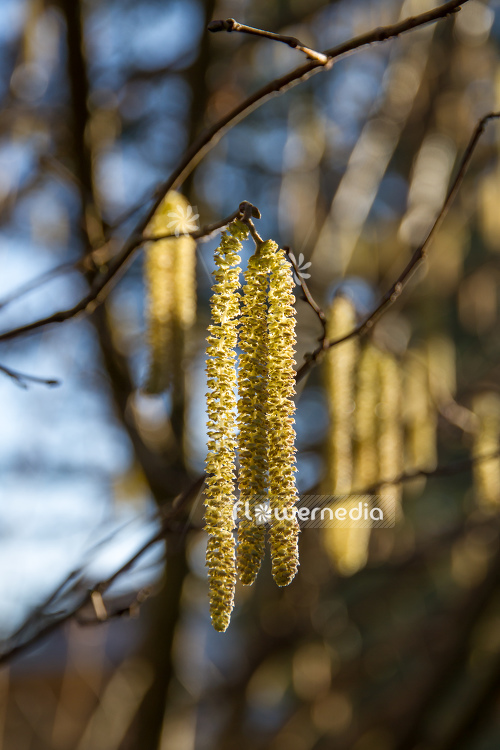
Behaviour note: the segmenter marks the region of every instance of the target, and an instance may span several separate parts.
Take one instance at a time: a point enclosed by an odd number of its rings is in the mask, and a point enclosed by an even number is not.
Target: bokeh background
[[[301,565],[295,581],[284,591],[274,586],[267,561],[254,587],[238,589],[233,621],[225,635],[213,632],[208,613],[201,494],[193,492],[190,517],[154,545],[90,607],[87,592],[120,568],[159,528],[158,512],[199,478],[205,459],[204,350],[216,239],[197,248],[198,319],[188,341],[183,402],[142,393],[147,363],[141,253],[97,312],[0,345],[0,363],[16,370],[62,381],[58,387],[30,384],[25,390],[0,372],[0,635],[5,658],[0,669],[0,749],[7,750],[71,749],[254,750],[410,750],[414,748],[493,750],[500,742],[500,566],[498,510],[482,511],[472,470],[405,483],[403,512],[395,528],[373,535],[366,565],[352,575],[340,575],[321,528],[301,534]],[[99,263],[116,250],[195,136],[264,83],[304,62],[300,53],[265,39],[205,32],[210,19],[233,17],[247,24],[295,36],[315,49],[325,49],[356,35],[435,6],[431,0],[225,0],[58,0],[2,0],[0,7],[0,327],[2,331],[72,305],[88,288],[90,250],[112,236]],[[470,0],[456,16],[342,58],[332,68],[268,103],[230,131],[199,165],[182,188],[205,224],[221,219],[246,199],[260,208],[259,232],[310,260],[310,289],[324,309],[342,283],[363,317],[397,276],[437,215],[456,165],[480,116],[500,107],[500,1]],[[475,397],[499,392],[498,283],[500,276],[500,204],[499,127],[491,123],[481,141],[460,192],[434,242],[429,259],[372,335],[376,344],[398,358],[425,350],[432,361],[439,466],[471,456],[476,442]],[[301,492],[318,491],[327,472],[328,398],[320,365],[300,385],[297,406],[298,485]],[[315,346],[322,329],[310,308],[298,298],[298,364]],[[132,219],[120,219],[139,205]]]

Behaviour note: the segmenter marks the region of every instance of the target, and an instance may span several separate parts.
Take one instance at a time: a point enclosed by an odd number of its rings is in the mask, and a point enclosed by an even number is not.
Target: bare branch
[[[420,477],[431,478],[437,478],[453,476],[457,474],[464,473],[470,470],[477,464],[494,459],[500,458],[500,449],[487,454],[464,459],[440,466],[432,470],[419,469],[408,473],[403,473],[396,477],[382,480],[366,488],[354,491],[353,494],[359,495],[370,494],[375,494],[383,485],[393,485],[405,483]]]
[[[57,613],[35,634],[23,641],[24,625],[17,631],[11,640],[11,644],[0,656],[0,664],[7,662],[15,655],[23,651],[62,623],[72,618],[87,604],[92,601],[93,592],[97,592],[101,597],[118,578],[131,569],[134,565],[150,547],[170,534],[179,534],[179,522],[183,523],[189,505],[202,489],[206,475],[200,475],[194,483],[181,495],[176,499],[172,505],[163,515],[160,529],[153,534],[131,558],[111,575],[108,579],[96,584],[79,598],[78,603],[67,611]],[[494,452],[453,462],[439,467],[433,470],[419,470],[381,481],[369,487],[358,490],[354,494],[366,495],[373,494],[384,484],[397,484],[410,481],[418,477],[437,478],[451,476],[469,471],[478,463],[500,457],[500,449]],[[73,582],[73,590],[82,586],[83,570],[72,572],[66,579],[36,612],[36,618],[42,620],[45,614],[45,607],[54,604],[59,594],[68,593],[67,586]],[[111,617],[123,614],[131,608],[127,607],[118,612],[109,614]],[[30,626],[33,621],[30,617],[25,626]],[[141,602],[137,599],[137,606]],[[189,527],[184,526],[184,531]]]
[[[313,310],[317,316],[323,328],[323,333],[319,340],[322,346],[326,339],[326,330],[327,320],[323,311],[315,301],[298,267],[293,254],[289,246],[284,246],[284,250],[295,272],[296,277],[299,281],[303,295],[303,298]]]
[[[111,287],[116,281],[137,249],[144,241],[144,231],[153,215],[168,191],[179,187],[209,151],[216,145],[226,132],[274,96],[284,93],[294,86],[309,79],[316,72],[329,69],[335,60],[356,50],[369,45],[382,42],[418,27],[438,20],[458,11],[468,0],[450,0],[439,7],[389,26],[373,30],[324,52],[329,59],[327,64],[315,60],[311,60],[288,74],[277,78],[261,88],[238,105],[211,127],[204,131],[186,152],[177,167],[161,187],[155,191],[156,198],[146,215],[141,218],[133,231],[123,245],[122,249],[96,277],[91,291],[71,308],[67,309],[25,325],[0,334],[0,341],[10,340],[50,324],[63,322],[84,312],[89,313],[103,301]]]
[[[346,335],[331,341],[323,342],[313,353],[306,355],[306,361],[299,369],[297,373],[297,380],[301,380],[325,351],[352,338],[366,334],[373,328],[385,311],[395,303],[417,268],[427,256],[430,244],[446,215],[461,185],[475,150],[488,122],[492,120],[500,118],[500,112],[491,112],[482,118],[477,125],[466,148],[459,168],[440,211],[425,239],[415,251],[404,269],[390,288],[384,295],[375,310],[359,325]]]
[[[238,22],[232,18],[224,20],[215,20],[210,23],[207,28],[212,32],[225,31],[230,32],[235,31],[267,38],[276,41],[283,43],[302,52],[310,59],[315,60],[324,65],[329,61],[329,55],[318,52],[302,44],[297,38],[283,35],[247,26]]]
[[[56,379],[47,379],[20,372],[7,367],[3,365],[0,365],[0,372],[12,379],[20,387],[26,389],[29,383],[39,384],[51,387],[58,386],[60,385],[60,381]]]
[[[98,601],[115,580],[132,568],[135,563],[150,547],[172,533],[179,535],[179,524],[186,517],[187,505],[197,496],[203,485],[205,477],[201,476],[183,493],[174,501],[172,505],[163,515],[160,529],[123,565],[107,579],[95,585],[89,590],[84,589],[85,582],[84,570],[74,570],[69,575],[46,600],[10,638],[6,650],[0,654],[0,664],[3,664],[51,632],[61,624],[73,618],[84,606],[93,601]],[[77,602],[67,610],[49,613],[46,611],[49,606],[53,607],[57,601],[59,594],[66,596],[70,593],[79,594]],[[34,622],[42,622],[44,618],[48,621],[35,633],[30,633]],[[98,547],[104,543],[100,542]]]
[[[0,334],[0,341],[10,340],[38,329],[47,325],[64,322],[81,314],[91,314],[99,304],[103,303],[111,283],[115,281],[119,269],[123,270],[123,264],[117,262],[117,255],[109,260],[109,267],[113,266],[116,270],[112,273],[108,271],[101,274],[97,272],[90,290],[77,304],[70,308],[55,313],[49,316]],[[242,210],[238,209],[229,216],[219,221],[187,234],[199,240],[203,239],[207,240],[216,232],[229,224],[240,215]],[[136,235],[133,241],[129,240],[130,245],[134,250],[145,242],[155,241],[176,236],[172,233],[154,237]],[[25,293],[40,285],[31,281],[26,287],[21,288],[21,293]],[[42,285],[51,278],[51,271],[41,277],[39,281]],[[63,270],[73,271],[76,266],[69,263]],[[53,274],[63,272],[61,267],[54,269]],[[11,302],[14,298],[12,293],[4,302]]]

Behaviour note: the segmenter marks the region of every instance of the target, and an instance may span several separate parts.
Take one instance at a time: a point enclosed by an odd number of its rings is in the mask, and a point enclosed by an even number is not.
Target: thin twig
[[[289,246],[284,246],[283,248],[294,270],[296,276],[300,284],[303,295],[303,298],[313,310],[317,316],[323,328],[323,335],[318,339],[322,345],[326,339],[327,319],[323,311],[315,301],[302,275]]]
[[[212,32],[225,31],[230,32],[235,31],[248,34],[263,37],[286,44],[290,47],[298,50],[303,53],[309,58],[317,61],[324,66],[330,59],[328,55],[312,49],[303,44],[296,38],[291,36],[287,36],[251,27],[240,23],[232,18],[224,20],[215,20],[210,23],[207,28]]]
[[[254,205],[247,201],[241,202],[239,207],[240,215],[240,219],[249,229],[251,235],[258,249],[264,242],[260,236],[253,222],[251,217],[258,218],[262,217],[259,211]]]
[[[413,29],[446,17],[458,11],[468,0],[450,0],[439,7],[389,26],[376,29],[347,41],[324,52],[330,59],[326,65],[316,60],[311,60],[287,74],[273,80],[248,97],[213,125],[202,133],[185,153],[178,166],[160,188],[155,191],[156,198],[145,216],[141,218],[119,252],[109,263],[106,269],[100,274],[96,275],[92,290],[72,307],[28,324],[0,334],[0,341],[10,340],[50,324],[63,322],[78,315],[84,311],[89,312],[102,302],[113,284],[124,270],[136,250],[144,241],[143,233],[156,210],[169,190],[179,188],[203,158],[219,141],[225,133],[270,99],[307,80],[318,71],[330,69],[332,61],[363,47],[388,40]]]
[[[49,282],[58,276],[75,271],[80,270],[81,265],[81,261],[75,262],[67,262],[54,267],[45,272],[39,276],[29,281],[22,284],[0,300],[0,311],[13,302],[18,300],[23,296],[32,291]]]
[[[55,313],[44,318],[0,334],[0,341],[10,340],[31,332],[47,325],[64,322],[81,314],[91,314],[100,303],[104,301],[110,284],[116,280],[117,272],[111,274],[109,270],[102,273],[97,272],[90,290],[81,300],[72,307]],[[219,221],[196,230],[187,234],[199,240],[208,239],[217,231],[229,224],[240,215],[240,208],[227,217]],[[136,235],[134,240],[128,240],[136,249],[145,242],[155,241],[176,236],[173,232],[168,234],[154,237]],[[117,266],[117,256],[110,259],[107,265],[108,269]],[[40,283],[46,283],[46,273],[43,278]],[[118,267],[123,270],[123,264]],[[32,282],[31,289],[35,288]]]
[[[500,448],[496,451],[486,454],[464,459],[440,466],[432,470],[421,469],[406,473],[401,474],[395,478],[380,480],[370,486],[363,489],[353,491],[352,494],[361,495],[375,494],[375,492],[385,485],[395,485],[404,483],[420,477],[431,478],[439,478],[451,476],[469,471],[477,464],[482,462],[500,458]]]
[[[51,387],[60,386],[60,381],[56,379],[47,379],[17,371],[0,364],[0,372],[12,379],[20,387],[24,389],[28,388],[28,384],[31,383],[43,385]]]
[[[183,517],[184,513],[192,499],[198,494],[205,480],[205,475],[200,475],[194,483],[181,495],[174,502],[163,517],[161,529],[154,533],[129,560],[118,569],[107,579],[95,585],[81,597],[77,605],[70,610],[60,614],[60,618],[53,619],[31,637],[20,643],[18,639],[22,637],[23,627],[16,632],[13,645],[0,655],[0,664],[7,662],[12,657],[42,638],[46,634],[62,623],[70,619],[90,601],[92,592],[97,591],[102,595],[111,585],[118,578],[128,571],[147,550],[154,544],[160,541],[169,534],[178,532],[178,523]],[[396,484],[410,481],[418,477],[437,478],[450,476],[468,471],[477,463],[500,457],[500,449],[489,454],[461,460],[446,465],[440,466],[433,470],[420,470],[380,482],[366,488],[357,491],[353,494],[365,495],[374,494],[383,484]],[[65,583],[75,580],[75,586],[81,584],[82,576],[81,572],[73,571]],[[43,616],[43,611],[37,610],[37,615],[40,620]],[[55,599],[53,594],[47,601],[53,604]],[[59,586],[58,591],[62,590],[64,586]],[[31,617],[27,624],[32,622]]]
[[[347,334],[335,340],[324,342],[308,355],[306,361],[299,369],[297,373],[297,380],[301,380],[325,351],[352,338],[363,335],[369,332],[387,309],[393,305],[399,297],[415,271],[427,256],[429,246],[446,215],[462,183],[476,147],[489,121],[500,118],[500,112],[491,112],[482,118],[476,126],[462,158],[460,166],[454,179],[439,213],[423,242],[417,247],[408,263],[397,279],[383,296],[379,304],[371,314],[360,324]]]
[[[221,229],[225,228],[241,214],[241,207],[220,221],[208,224],[196,230],[189,232],[183,232],[181,236],[189,236],[201,242],[208,240]],[[175,236],[172,232],[164,235],[158,235],[152,236],[144,235],[144,241],[154,241],[171,238]]]
[[[46,616],[45,607],[54,605],[59,591],[66,596],[71,592],[77,593],[76,589],[81,588],[84,578],[83,571],[73,571],[40,608],[37,608],[35,618],[30,617],[23,626],[19,628],[10,640],[10,644],[4,652],[0,654],[0,664],[4,663],[54,630],[58,626],[72,618],[86,605],[91,601],[93,592],[97,592],[102,595],[116,579],[128,571],[135,563],[151,546],[164,538],[171,533],[178,534],[178,524],[182,519],[187,506],[198,493],[203,485],[205,477],[201,476],[183,493],[178,497],[164,514],[161,523],[161,529],[157,532],[123,565],[118,569],[107,579],[94,585],[90,590],[82,591],[77,603],[67,611],[51,613],[51,619],[34,634],[22,640],[25,631],[31,629],[34,619],[41,620]],[[73,581],[72,589],[65,588]]]

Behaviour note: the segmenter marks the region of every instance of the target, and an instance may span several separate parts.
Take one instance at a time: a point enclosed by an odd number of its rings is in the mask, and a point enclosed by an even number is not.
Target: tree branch
[[[322,343],[324,343],[326,339],[326,333],[327,319],[323,311],[315,301],[302,275],[289,246],[284,246],[284,250],[294,270],[296,276],[299,281],[303,295],[303,299],[307,302],[317,316],[323,328],[323,334],[318,340]]]
[[[309,58],[325,65],[330,59],[328,55],[314,50],[302,44],[297,38],[283,35],[255,28],[240,23],[232,18],[224,20],[215,20],[209,23],[207,27],[209,31],[214,32],[225,31],[230,32],[235,31],[266,38],[283,43],[302,52]]]
[[[329,59],[327,65],[313,59],[291,72],[275,79],[251,95],[199,136],[187,151],[177,167],[159,189],[155,191],[156,198],[145,216],[141,218],[119,252],[95,278],[92,290],[71,308],[56,313],[34,322],[0,334],[0,342],[13,339],[37,329],[55,323],[59,323],[77,316],[84,311],[90,312],[103,301],[112,285],[124,270],[134,253],[144,240],[144,231],[163,198],[169,190],[179,188],[187,177],[205,156],[219,141],[225,133],[274,96],[284,93],[296,85],[307,80],[317,71],[330,69],[333,61],[363,47],[397,37],[401,34],[423,25],[436,21],[458,11],[468,0],[451,0],[434,9],[386,27],[376,29],[354,38],[324,52]]]
[[[0,664],[4,663],[45,636],[59,625],[75,616],[91,599],[93,592],[97,592],[102,596],[116,580],[131,569],[134,565],[151,546],[172,534],[178,537],[179,533],[185,533],[190,526],[185,524],[189,516],[187,511],[190,504],[200,493],[205,480],[205,475],[200,475],[194,483],[183,493],[178,496],[170,508],[159,514],[161,526],[134,554],[108,578],[95,584],[83,594],[76,605],[64,613],[58,613],[34,635],[19,643],[25,631],[31,626],[32,617],[16,633],[13,638],[15,642],[0,654]],[[431,470],[420,470],[382,481],[363,489],[357,490],[354,494],[366,495],[373,494],[384,484],[404,483],[419,477],[435,478],[446,477],[469,471],[477,463],[500,457],[500,449],[495,452],[450,463]],[[36,612],[36,619],[43,619],[46,607],[54,604],[59,593],[67,595],[66,586],[73,581],[72,592],[82,587],[83,571],[79,570],[71,573],[66,579]]]
[[[56,379],[47,379],[20,372],[7,367],[3,365],[0,365],[0,372],[1,372],[13,380],[20,387],[26,389],[29,383],[39,384],[51,387],[58,386],[60,385],[60,381]]]
[[[415,251],[404,269],[390,288],[384,295],[375,310],[359,325],[349,333],[335,340],[322,342],[311,354],[306,355],[306,361],[299,369],[297,373],[297,381],[301,380],[325,351],[357,336],[361,336],[369,332],[388,308],[392,306],[399,297],[415,271],[422,262],[426,258],[430,244],[446,215],[462,183],[476,147],[489,121],[500,118],[500,112],[491,112],[482,118],[477,125],[466,148],[459,168],[440,211],[425,239]]]

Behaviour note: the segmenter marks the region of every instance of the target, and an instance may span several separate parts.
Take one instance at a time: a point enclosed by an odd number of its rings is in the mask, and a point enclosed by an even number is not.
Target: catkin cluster
[[[206,555],[206,562],[209,574],[210,612],[214,628],[223,632],[228,626],[234,600],[235,576],[235,551],[233,509],[235,498],[234,489],[236,437],[236,384],[235,353],[239,312],[239,271],[241,240],[246,237],[247,231],[242,224],[233,224],[228,233],[224,234],[215,254],[216,271],[211,302],[211,324],[208,329],[207,366],[207,415],[208,451],[206,463],[207,476],[205,495],[206,499],[205,528],[209,536]]]
[[[474,437],[473,454],[475,458],[490,456],[485,460],[479,460],[474,463],[473,475],[476,493],[479,505],[487,512],[493,512],[497,510],[500,503],[500,398],[498,394],[489,392],[476,395],[473,401],[473,410],[477,417],[477,427]]]
[[[162,393],[182,373],[185,334],[194,322],[196,310],[195,267],[195,256],[196,244],[193,238],[187,235],[180,235],[157,240],[146,244],[144,270],[148,297],[147,324],[150,353],[149,370],[145,391],[153,394]],[[160,237],[184,229],[179,225],[183,214],[188,214],[189,203],[183,196],[175,191],[169,191],[148,224],[147,231],[150,237]]]
[[[217,268],[211,305],[213,322],[209,329],[207,356],[208,393],[207,397],[208,431],[207,483],[205,496],[206,514],[206,529],[208,533],[207,566],[209,571],[211,616],[214,628],[221,631],[227,628],[233,604],[236,572],[243,584],[254,582],[264,556],[266,526],[259,514],[259,507],[270,514],[270,540],[273,576],[280,587],[290,583],[298,567],[298,525],[294,510],[297,494],[295,483],[294,408],[295,375],[294,370],[295,319],[292,272],[283,252],[272,240],[260,244],[249,261],[242,294],[239,333],[240,358],[238,376],[235,365],[238,319],[240,315],[239,276],[239,251],[248,229],[237,220],[223,236],[215,257]],[[236,451],[239,455],[239,510],[238,547],[235,555],[233,510],[235,499],[234,483]],[[235,393],[237,383],[239,395],[237,403]],[[240,430],[236,440],[236,426]]]
[[[443,403],[450,399],[453,377],[447,377],[450,385],[438,392],[435,371],[436,348],[441,358],[444,350],[450,360],[449,347],[430,345],[422,350],[409,351],[401,363],[394,355],[369,342],[359,349],[355,341],[349,340],[331,348],[326,358],[325,369],[330,425],[327,441],[327,462],[324,491],[342,498],[340,505],[348,511],[359,503],[359,498],[368,492],[377,494],[377,505],[382,511],[385,520],[396,519],[401,515],[401,483],[397,481],[406,466],[407,470],[432,469],[437,461],[436,437],[437,423],[436,400]],[[348,576],[366,565],[371,531],[368,521],[360,524],[337,523],[324,529],[323,540],[326,549],[340,573]],[[329,338],[335,340],[349,333],[356,325],[354,305],[345,296],[337,295],[331,304],[327,333]],[[495,431],[486,425],[478,433],[477,443]],[[487,463],[481,475],[492,474],[492,466]],[[485,483],[481,482],[483,488],[480,494],[486,496]],[[477,470],[478,483],[481,470]]]

